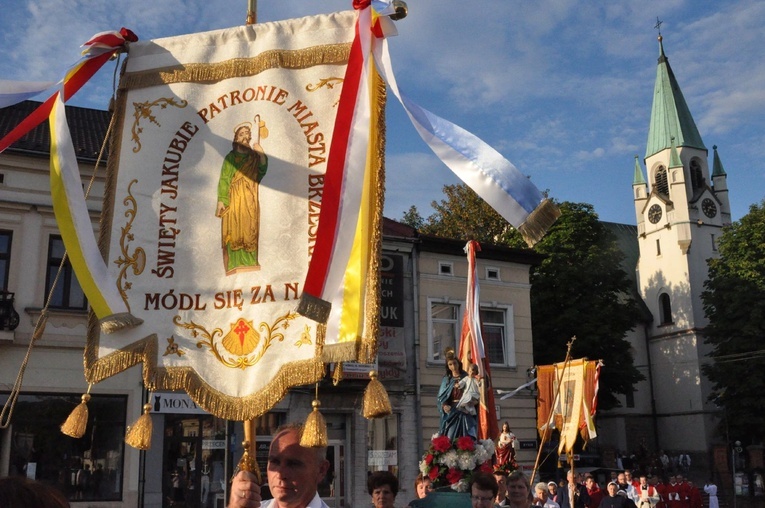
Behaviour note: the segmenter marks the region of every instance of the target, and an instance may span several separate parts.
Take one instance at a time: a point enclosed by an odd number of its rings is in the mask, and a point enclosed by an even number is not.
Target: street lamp
[[[4,291],[0,291],[0,330],[7,330],[11,331],[15,330],[19,323],[19,315],[13,307],[14,299],[14,293]]]

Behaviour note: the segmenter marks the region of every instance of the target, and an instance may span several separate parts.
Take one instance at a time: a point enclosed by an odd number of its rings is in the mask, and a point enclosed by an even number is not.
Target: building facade
[[[637,226],[611,225],[620,237],[622,248],[635,271],[636,289],[648,317],[630,335],[635,362],[647,379],[635,388],[634,396],[623,399],[623,408],[606,413],[600,418],[601,434],[600,444],[626,451],[634,451],[642,446],[674,453],[691,453],[695,464],[708,464],[719,416],[717,408],[708,399],[712,387],[701,369],[710,350],[704,341],[704,328],[707,324],[701,298],[708,275],[707,260],[717,256],[716,243],[724,226],[732,222],[725,172],[715,145],[711,160],[664,51],[663,40],[659,36],[659,55],[649,131],[643,168],[636,156],[632,189]]]
[[[0,331],[0,402],[7,404],[0,431],[0,476],[22,475],[56,485],[76,505],[107,508],[180,506],[205,508],[226,506],[228,480],[241,454],[242,423],[221,420],[201,410],[184,393],[146,392],[138,366],[88,388],[83,372],[83,352],[89,319],[86,299],[64,255],[64,248],[54,219],[49,188],[49,137],[47,123],[32,131],[0,156],[0,290],[6,306],[11,301],[19,322]],[[465,303],[468,263],[461,242],[422,236],[408,226],[385,220],[381,268],[381,326],[377,365],[344,364],[342,382],[333,384],[333,364],[319,387],[322,413],[327,421],[331,472],[319,490],[331,507],[367,506],[366,482],[369,471],[388,469],[401,479],[400,503],[415,498],[413,483],[423,451],[438,426],[436,393],[445,369],[443,349],[457,344]],[[529,381],[532,358],[529,270],[540,258],[527,251],[486,246],[478,255],[482,315],[495,387],[511,390]],[[109,112],[67,106],[67,114],[85,188],[90,187],[87,203],[97,232],[106,178],[104,161],[97,163],[109,120]],[[535,400],[533,390],[523,390],[512,398],[496,401],[500,421],[507,421],[518,438],[518,461],[530,468],[536,455]],[[264,471],[270,437],[281,423],[304,420],[311,410],[314,386],[294,388],[272,411],[257,420],[257,459]],[[390,398],[394,413],[385,418],[369,421],[361,416],[361,403],[370,368],[377,369]],[[145,401],[151,401],[153,430],[151,448],[143,453],[124,444],[125,429],[139,418]],[[63,435],[58,428],[86,392],[90,392],[89,421],[84,438],[75,439]],[[0,111],[0,135],[6,133],[37,105],[25,102]],[[21,368],[25,372],[17,398],[14,389]]]

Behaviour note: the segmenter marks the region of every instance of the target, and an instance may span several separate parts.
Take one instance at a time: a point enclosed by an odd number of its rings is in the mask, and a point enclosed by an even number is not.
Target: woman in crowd
[[[372,505],[376,508],[394,508],[395,499],[399,488],[399,482],[395,475],[387,471],[378,471],[371,474],[368,479],[368,491],[371,497]]]
[[[520,471],[515,471],[508,476],[506,483],[507,489],[507,506],[514,508],[531,508],[533,500],[533,495],[528,478]]]
[[[434,490],[431,479],[427,476],[420,473],[417,477],[414,484],[417,499],[421,499]]]
[[[69,508],[70,505],[65,496],[60,492],[54,488],[46,484],[19,476],[9,476],[11,477],[0,478],[0,507],[5,508]]]

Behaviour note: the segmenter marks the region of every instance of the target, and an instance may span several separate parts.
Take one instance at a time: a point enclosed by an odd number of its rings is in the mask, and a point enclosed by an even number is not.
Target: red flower
[[[425,458],[425,463],[429,465],[431,464],[434,458],[433,454],[428,453]]]
[[[371,4],[371,0],[353,0],[353,8],[357,10],[361,10],[367,7]]]
[[[475,442],[473,438],[469,436],[458,437],[455,443],[457,448],[464,451],[475,451]]]
[[[452,446],[451,440],[445,436],[440,436],[432,439],[432,444],[435,451],[440,452],[444,452],[450,449]]]
[[[433,466],[430,470],[428,474],[429,477],[434,483],[436,479],[437,479],[439,471],[437,466]]]
[[[461,470],[454,468],[450,468],[446,475],[446,478],[449,484],[454,484],[460,481],[463,477],[463,473]]]
[[[489,473],[493,473],[493,468],[490,462],[491,461],[487,461],[485,462],[479,466],[479,470],[483,472]]]

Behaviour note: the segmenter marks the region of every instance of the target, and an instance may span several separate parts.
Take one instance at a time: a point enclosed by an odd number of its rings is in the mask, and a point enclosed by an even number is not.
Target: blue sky
[[[398,23],[399,35],[389,41],[396,77],[402,90],[423,106],[475,133],[502,153],[541,189],[557,199],[591,203],[602,220],[635,224],[631,190],[635,154],[644,156],[658,53],[656,18],[663,20],[664,48],[708,150],[716,144],[728,177],[734,221],[765,198],[765,45],[761,31],[765,23],[765,2],[757,0],[659,0],[597,2],[584,0],[484,0],[476,2],[449,0],[409,0],[409,16]],[[244,24],[247,0],[133,0],[117,4],[103,0],[7,0],[0,21],[0,79],[58,80],[79,55],[79,45],[96,32],[127,26],[144,40]],[[396,219],[414,203],[425,217],[432,213],[431,201],[443,199],[442,187],[459,181],[429,150],[416,133],[392,94],[388,107],[386,216]],[[262,22],[349,9],[352,0],[259,0],[257,21]],[[104,110],[108,105],[114,68],[111,63],[69,103]]]

